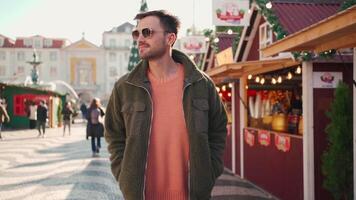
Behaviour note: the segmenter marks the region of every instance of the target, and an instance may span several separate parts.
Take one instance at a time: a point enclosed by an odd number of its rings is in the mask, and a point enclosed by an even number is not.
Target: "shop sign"
[[[249,16],[248,12],[249,8],[249,0],[213,0],[213,4],[212,5],[213,11],[212,17],[213,15],[213,25],[218,26],[248,26],[249,24]]]
[[[260,145],[265,146],[269,146],[270,144],[270,133],[266,130],[259,130],[258,133],[258,140]]]
[[[206,51],[206,44],[205,37],[203,36],[187,36],[189,37],[184,37],[180,39],[181,49],[184,53],[191,54],[205,53]]]
[[[290,149],[291,144],[290,141],[290,137],[288,136],[284,136],[277,134],[275,134],[275,146],[276,146],[278,150],[285,152],[289,151]]]
[[[232,63],[234,62],[233,58],[233,54],[232,51],[233,53],[232,47],[230,47],[216,54],[216,57],[217,65],[220,65]]]
[[[248,145],[252,147],[253,145],[254,147],[255,140],[255,136],[252,132],[251,134],[251,130],[245,129],[244,131],[244,135],[245,141]]]
[[[313,88],[336,88],[337,85],[339,81],[342,81],[342,72],[313,72]]]

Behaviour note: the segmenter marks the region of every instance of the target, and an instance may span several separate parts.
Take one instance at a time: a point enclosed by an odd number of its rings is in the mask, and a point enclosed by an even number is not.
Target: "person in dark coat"
[[[87,117],[86,118],[87,114],[87,111],[88,109],[85,103],[83,102],[80,107],[81,112],[82,114],[83,122],[85,122],[85,121]]]
[[[40,137],[42,135],[43,138],[45,134],[45,132],[46,124],[48,108],[47,107],[44,100],[41,100],[39,106],[37,108],[37,128],[39,133],[38,137]],[[42,128],[42,133],[41,131]]]
[[[98,98],[94,98],[91,103],[89,108],[87,112],[87,121],[88,119],[87,128],[87,134],[86,138],[88,139],[90,135],[91,139],[91,145],[93,154],[93,158],[99,155],[99,153],[101,146],[101,139],[104,135],[104,128],[103,124],[99,121],[99,118],[104,116],[105,114],[103,110],[100,105],[100,101]],[[95,142],[96,139],[96,144]]]
[[[71,134],[71,126],[72,116],[74,112],[73,110],[70,102],[66,102],[65,105],[65,106],[62,111],[63,120],[64,124],[63,129],[63,136],[65,136],[65,131],[67,126],[68,126],[69,134],[70,136]]]

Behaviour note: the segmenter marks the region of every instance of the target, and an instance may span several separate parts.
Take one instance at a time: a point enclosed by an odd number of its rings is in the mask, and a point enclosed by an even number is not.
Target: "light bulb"
[[[265,82],[265,78],[261,78],[260,83],[261,84],[263,85]]]
[[[258,75],[255,79],[255,82],[258,83],[260,82],[260,79]]]
[[[266,3],[266,7],[267,9],[271,9],[272,7],[272,3],[269,1],[270,2]]]
[[[222,91],[226,91],[226,86],[224,84],[222,87]]]
[[[247,84],[245,87],[245,89],[248,89],[249,88]]]
[[[230,36],[233,32],[230,28],[227,32]]]
[[[280,76],[278,76],[277,82],[280,83],[282,83],[282,77]]]
[[[218,87],[216,87],[217,92],[220,92],[220,88]]]
[[[228,96],[229,97],[233,96],[232,95],[229,91]]]
[[[296,70],[296,74],[301,74],[301,70],[302,70],[300,66],[298,66]]]
[[[219,41],[219,38],[215,38],[213,41],[216,43],[220,42]]]
[[[272,84],[276,84],[277,82],[275,78],[272,78],[271,82]]]
[[[231,84],[230,82],[228,86],[230,87],[228,88],[230,88],[234,87],[233,86],[232,82]]]
[[[250,73],[248,76],[249,81],[250,80],[252,79],[252,75]]]
[[[291,80],[292,78],[293,77],[291,72],[288,72],[287,77],[288,80]]]

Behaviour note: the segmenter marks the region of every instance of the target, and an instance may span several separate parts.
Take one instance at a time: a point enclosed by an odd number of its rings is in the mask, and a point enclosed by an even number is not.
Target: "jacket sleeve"
[[[105,138],[108,144],[108,150],[110,154],[111,168],[113,174],[116,180],[118,181],[121,169],[121,164],[123,157],[125,149],[126,137],[126,133],[123,118],[121,112],[121,104],[119,98],[119,92],[116,86],[112,93],[106,110],[105,125]]]
[[[222,102],[220,97],[216,91],[214,83],[210,80],[209,87],[209,97],[210,95],[209,104],[209,132],[208,130],[209,138],[209,144],[211,155],[211,160],[215,178],[221,175],[224,169],[222,157],[224,152],[227,132],[227,116],[225,108]]]

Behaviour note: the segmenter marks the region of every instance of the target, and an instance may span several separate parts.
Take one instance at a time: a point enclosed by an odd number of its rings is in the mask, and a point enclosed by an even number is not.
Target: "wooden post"
[[[305,200],[314,200],[315,196],[314,169],[314,148],[313,115],[314,115],[313,110],[313,62],[302,62],[302,87],[303,95],[302,93],[303,109],[303,175],[304,197]]]

